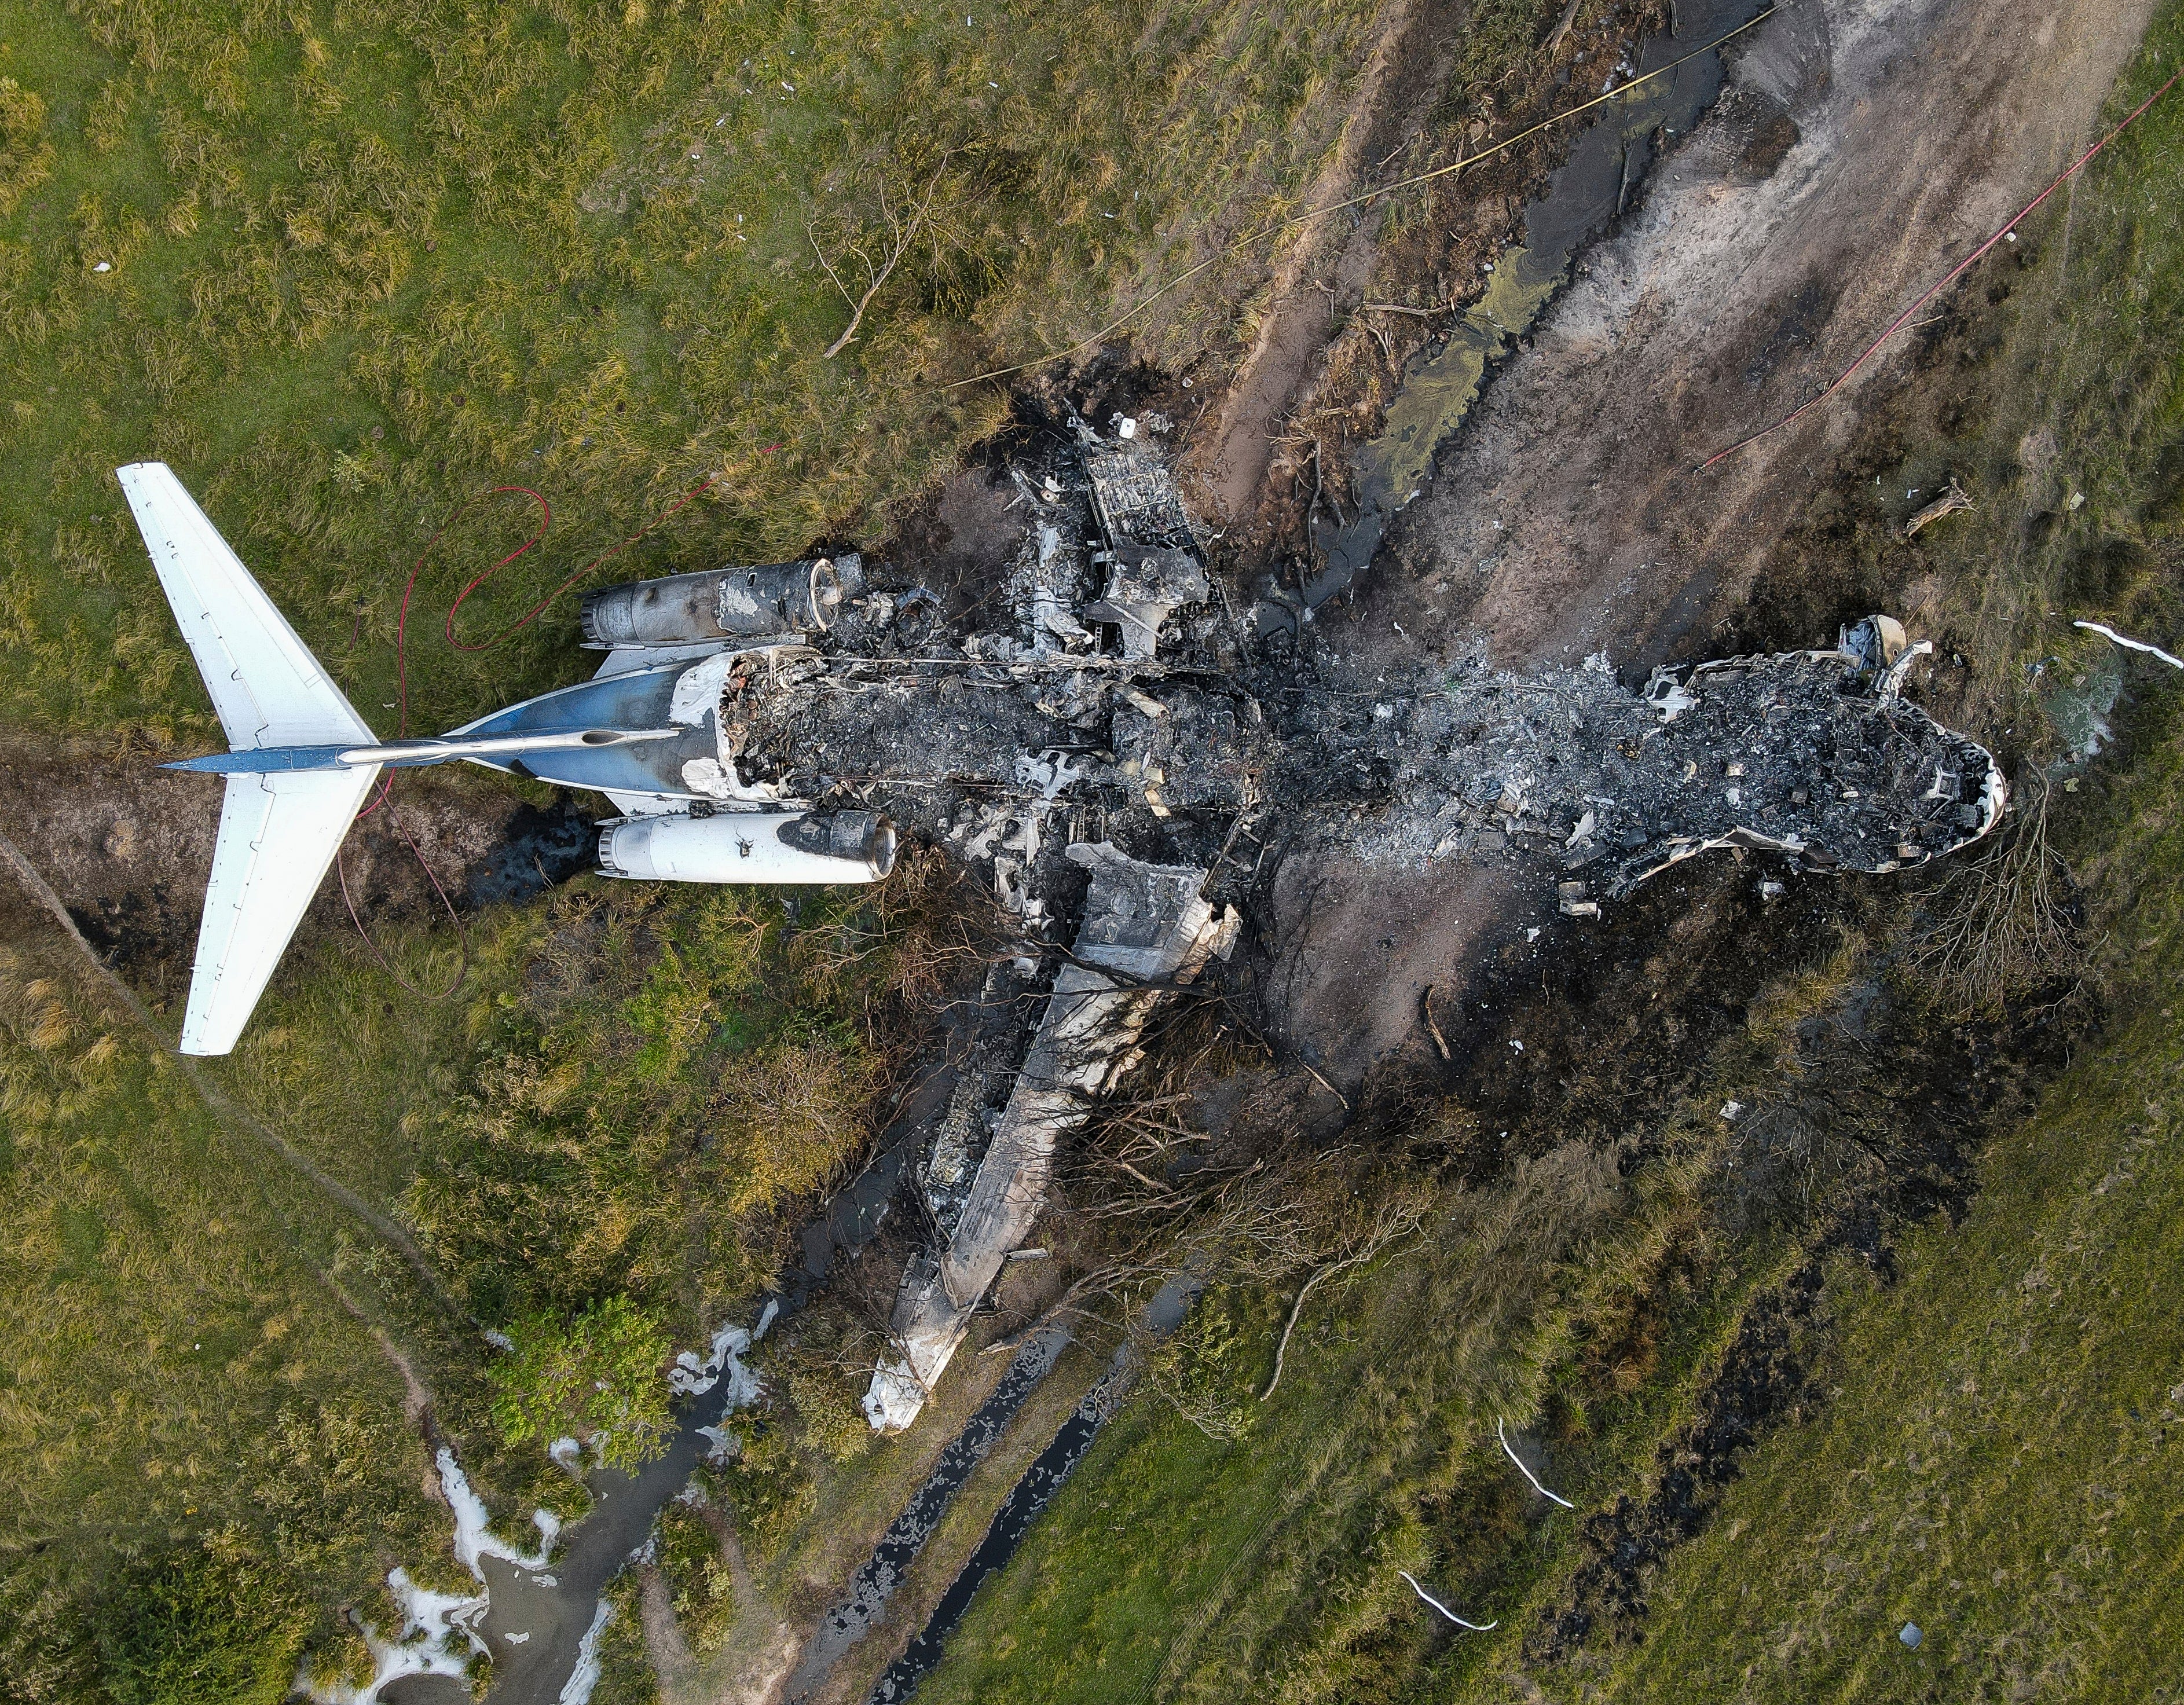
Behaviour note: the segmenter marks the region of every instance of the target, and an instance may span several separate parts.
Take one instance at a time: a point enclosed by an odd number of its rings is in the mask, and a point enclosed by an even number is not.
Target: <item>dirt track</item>
[[[1711,651],[1767,555],[1825,486],[1861,411],[1880,406],[1903,376],[1901,348],[1883,358],[1830,407],[1704,476],[1696,464],[1820,389],[1909,300],[2039,189],[2091,137],[2102,99],[2146,26],[2151,5],[1982,0],[1791,0],[1735,53],[1723,102],[1660,165],[1620,231],[1590,252],[1573,283],[1438,457],[1433,485],[1403,513],[1350,609],[1325,610],[1315,639],[1355,685],[1451,659],[1482,640],[1496,666],[1574,660],[1603,649],[1626,673],[1670,655]],[[1419,1003],[1431,984],[1441,1019],[1479,966],[1551,908],[1492,866],[1437,866],[1429,876],[1326,855],[1295,859],[1277,876],[1273,991],[1287,1029],[1339,1083],[1357,1084],[1375,1063],[1429,1058]]]
[[[155,1011],[166,1011],[187,989],[220,809],[221,790],[210,778],[160,770],[161,755],[134,748],[44,748],[19,742],[0,749],[0,789],[10,801],[5,829],[60,897],[93,949],[140,989]],[[382,810],[359,824],[344,850],[350,889],[368,926],[446,919],[419,853],[460,908],[527,895],[589,862],[588,820],[566,804],[544,811],[477,777],[427,774],[403,777],[392,813]],[[354,930],[335,877],[330,872],[310,910],[303,935]]]

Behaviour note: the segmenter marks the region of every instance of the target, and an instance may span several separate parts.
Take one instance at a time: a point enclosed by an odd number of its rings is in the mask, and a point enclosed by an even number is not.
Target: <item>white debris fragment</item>
[[[1725,1101],[1719,1111],[1719,1117],[1724,1121],[1733,1123],[1741,1116],[1744,1110],[1741,1103],[1735,1100]]]
[[[2184,660],[2159,647],[2122,635],[2109,626],[2098,622],[2079,620],[2073,622],[2074,627],[2102,635],[2117,645],[2151,655],[2173,667],[2184,671]]]
[[[728,1323],[716,1330],[709,1356],[702,1363],[693,1351],[682,1351],[668,1374],[669,1387],[677,1393],[699,1396],[711,1391],[725,1374],[728,1381],[726,1407],[743,1407],[756,1399],[760,1390],[759,1378],[739,1360],[754,1341],[750,1329]]]
[[[1498,1626],[1498,1620],[1484,1624],[1473,1623],[1457,1615],[1440,1600],[1427,1592],[1417,1580],[1407,1571],[1398,1570],[1399,1574],[1412,1587],[1418,1597],[1451,1622],[1468,1631],[1490,1631]]]
[[[1019,785],[1038,788],[1044,800],[1055,801],[1066,788],[1084,775],[1087,766],[1081,761],[1059,751],[1036,755],[1022,753],[1014,761],[1014,777]]]
[[[1574,1509],[1577,1507],[1570,1501],[1548,1489],[1518,1455],[1506,1436],[1506,1422],[1497,1418],[1497,1437],[1505,1453],[1535,1490],[1563,1508]]]
[[[875,1370],[870,1386],[861,1403],[861,1411],[874,1430],[889,1433],[901,1431],[911,1424],[921,1412],[928,1393],[907,1360],[881,1363]]]
[[[599,1651],[599,1637],[613,1615],[613,1606],[603,1596],[580,1642],[575,1667],[557,1697],[557,1705],[588,1705],[600,1678],[602,1666]]]
[[[1650,702],[1661,714],[1663,725],[1672,723],[1680,714],[1696,706],[1699,700],[1685,688],[1680,682],[1668,677],[1652,697]]]

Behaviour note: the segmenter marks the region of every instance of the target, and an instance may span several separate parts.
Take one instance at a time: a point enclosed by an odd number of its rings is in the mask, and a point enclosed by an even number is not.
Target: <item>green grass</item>
[[[1451,1653],[1396,1571],[1425,1576],[1468,1615],[1513,1629],[1573,1559],[1575,1517],[1527,1521],[1528,1491],[1499,1451],[1496,1421],[1533,1430],[1549,1451],[1556,1487],[1588,1507],[1642,1483],[1655,1444],[1688,1416],[1693,1385],[1719,1363],[1748,1297],[1781,1278],[1798,1251],[1779,1234],[1720,1238],[1708,1185],[1722,1164],[1726,1128],[1711,1114],[1729,1084],[1748,1095],[1803,1023],[1843,995],[1842,954],[1755,1000],[1748,1025],[1724,1039],[1641,1161],[1629,1144],[1572,1139],[1513,1166],[1497,1183],[1446,1195],[1419,1241],[1386,1258],[1354,1287],[1313,1295],[1273,1401],[1258,1406],[1290,1295],[1219,1290],[1167,1374],[1198,1411],[1244,1418],[1240,1437],[1213,1439],[1148,1389],[1112,1424],[1002,1575],[983,1592],[926,1689],[942,1700],[1446,1697],[1470,1669],[1425,1680]]]
[[[2055,1089],[2039,1116],[1997,1145],[1983,1167],[1981,1192],[1963,1226],[1923,1230],[1903,1250],[1900,1281],[1884,1291],[1841,1274],[1844,1325],[1825,1416],[1763,1446],[1702,1536],[1675,1560],[1654,1592],[1645,1643],[1607,1677],[1603,1697],[1638,1700],[2176,1699],[2184,1627],[2184,1327],[2175,1251],[2184,1215],[2184,1037],[2171,1002],[2184,954],[2184,833],[2173,805],[2184,778],[2173,724],[2132,801],[2144,811],[2131,852],[2159,874],[2159,902],[2135,906],[2126,924],[2138,948],[2127,1017]],[[1915,1652],[1896,1639],[1906,1620],[1925,1631]]]
[[[21,192],[0,224],[0,477],[15,496],[0,533],[1,716],[20,724],[201,738],[203,704],[109,471],[148,455],[170,460],[311,644],[367,711],[394,699],[391,649],[402,578],[436,526],[468,495],[494,482],[537,487],[555,509],[553,539],[465,610],[470,633],[487,633],[711,473],[707,497],[609,572],[666,572],[875,532],[1002,418],[998,393],[945,386],[982,366],[1075,340],[1155,279],[1196,258],[1209,220],[1228,231],[1284,209],[1337,136],[1380,8],[1364,0],[1182,8],[1128,0],[1085,8],[678,0],[482,6],[448,0],[321,0],[284,8],[230,0],[8,0],[0,6],[0,71],[44,108],[0,157]],[[444,726],[571,671],[573,600],[521,641],[473,657],[420,646],[419,722]],[[500,499],[454,530],[427,570],[421,632],[472,573],[522,540],[532,520],[525,499]],[[1140,332],[1171,359],[1222,346],[1249,258],[1162,305]],[[930,195],[930,216],[842,355],[823,358],[850,315],[819,255],[860,295],[895,212]]]
[[[214,1123],[170,1059],[150,1053],[126,1017],[86,989],[65,959],[24,945],[0,961],[0,1474],[11,1491],[0,1526],[0,1696],[28,1700],[175,1696],[126,1691],[127,1677],[160,1669],[162,1593],[181,1605],[174,1626],[186,1632],[222,1605],[243,1631],[244,1670],[273,1662],[285,1686],[305,1638],[332,1639],[326,1607],[345,1598],[368,1604],[386,1568],[408,1561],[438,1580],[447,1569],[442,1516],[420,1493],[428,1455],[403,1415],[403,1383],[326,1279],[344,1268],[348,1295],[374,1298],[366,1251],[293,1179]]]
[[[344,1601],[389,1624],[378,1584],[393,1563],[450,1586],[445,1513],[420,1493],[430,1459],[376,1332],[410,1360],[432,1395],[434,1426],[513,1531],[535,1502],[580,1513],[582,1498],[531,1439],[665,1401],[659,1346],[690,1347],[769,1279],[785,1246],[784,1212],[816,1193],[862,1144],[884,1060],[864,1026],[922,950],[915,875],[900,891],[809,900],[794,931],[774,894],[580,882],[539,906],[476,919],[471,980],[451,1003],[398,999],[354,940],[322,941],[270,1000],[260,1025],[229,1061],[205,1067],[269,1126],[412,1233],[470,1318],[439,1313],[394,1251],[249,1137],[216,1123],[173,1060],[126,1019],[59,944],[18,950],[0,970],[0,1216],[7,1298],[0,1311],[0,1404],[12,1504],[0,1530],[0,1656],[31,1679],[0,1683],[0,1697],[98,1700],[114,1682],[109,1624],[142,1598],[130,1570],[197,1591],[198,1552],[217,1552],[211,1578],[263,1590],[258,1626],[291,1629],[287,1674],[299,1646],[338,1664],[352,1646],[332,1611]],[[650,1366],[615,1366],[616,1392],[593,1396],[588,1363],[573,1388],[560,1334],[612,1316],[621,1362],[648,1344]],[[529,1358],[494,1357],[471,1319],[544,1346]],[[436,974],[431,936],[386,944],[412,974]],[[130,1624],[136,1648],[156,1644],[157,1622]],[[537,1362],[536,1390],[508,1381]]]

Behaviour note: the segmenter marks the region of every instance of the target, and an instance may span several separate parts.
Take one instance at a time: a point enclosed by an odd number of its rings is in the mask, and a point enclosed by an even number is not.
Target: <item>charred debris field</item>
[[[1230,254],[1119,334],[999,386],[949,382],[1067,346],[1244,230],[1452,157],[1663,61],[1700,24],[1643,6],[1197,9],[0,7],[5,753],[0,828],[0,1700],[639,1701],[2166,1697],[2183,1632],[2176,1134],[2184,682],[2071,623],[2184,634],[2184,104],[2159,107],[1931,313],[1824,420],[1672,504],[1646,435],[1605,404],[1558,427],[1561,471],[1506,465],[1550,412],[1540,376],[1626,360],[1665,443],[1718,432],[1862,342],[1839,276],[1776,280],[1709,212],[1857,176],[1902,135],[1841,116],[1993,73],[2008,8],[1809,5],[1763,20],[1717,64],[1689,135],[1654,134],[1376,566],[1309,609],[1329,522],[1358,512],[1351,457],[1429,365],[1570,155],[1555,135],[1263,252]],[[410,713],[436,727],[589,671],[580,639],[655,672],[686,805],[681,831],[519,779],[398,788],[366,820],[244,1045],[220,1062],[173,1055],[213,797],[157,761],[207,744],[212,728],[106,470],[153,453],[174,463],[367,716],[397,716],[403,577],[445,518],[407,618]],[[866,889],[617,881],[758,810],[896,839],[890,878]],[[492,634],[705,479],[688,509],[504,645],[443,648],[453,590],[527,529],[475,490],[535,488],[557,514],[451,632]],[[2063,7],[2044,25],[2058,64],[2120,68],[2112,122],[2184,54],[2184,17]],[[1711,246],[1770,281],[1763,337],[1679,368]],[[1950,132],[1998,220],[2099,131],[2057,157]],[[1842,229],[1850,265],[1914,273],[1884,208]]]

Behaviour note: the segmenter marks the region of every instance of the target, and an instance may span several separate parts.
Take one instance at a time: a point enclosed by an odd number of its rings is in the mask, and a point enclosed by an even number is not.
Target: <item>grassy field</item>
[[[1528,1189],[1524,1175],[1466,1195],[1431,1246],[1395,1257],[1350,1297],[1316,1302],[1285,1387],[1240,1441],[1211,1440],[1149,1395],[1116,1423],[1001,1578],[985,1591],[922,1696],[939,1700],[2175,1698],[2178,1641],[2180,1290],[2172,1255],[2184,1214],[2184,1171],[2174,1159],[2184,866],[2179,688],[2157,666],[2127,665],[2126,756],[2059,799],[2062,839],[2086,888],[2106,1028],[1985,1155],[1969,1217],[1902,1228],[1893,1284],[1841,1253],[1805,1267],[1792,1216],[1780,1235],[1726,1234],[1751,1157],[1689,1146],[1598,1193],[1547,1194],[1525,1245],[1485,1230]],[[1956,710],[2036,763],[2057,751],[2040,707],[2104,660],[2068,619],[2100,616],[2167,641],[2184,620],[2184,267],[2171,165],[2184,142],[2184,102],[2171,102],[2086,176],[2070,201],[2025,234],[2036,247],[2002,301],[1969,312],[1962,341],[1991,348],[1973,417],[1896,444],[1911,486],[1956,469],[1980,494],[1980,515],[1909,553],[1896,516],[1859,512],[1847,544],[1875,591],[1972,660]],[[1782,1330],[1778,1360],[1808,1371],[1813,1400],[1791,1405],[1696,1539],[1636,1578],[1645,1606],[1572,1646],[1548,1634],[1577,1593],[1589,1523],[1641,1508],[1684,1455],[1739,1334],[1754,1322]],[[1797,1038],[1891,970],[1887,956],[1853,940],[1753,1004],[1743,1036],[1719,1047],[1669,1132],[1696,1132],[1725,1089],[1760,1106],[1813,1076]],[[1228,1297],[1217,1331],[1240,1405],[1266,1368],[1285,1297]],[[1495,1443],[1496,1416],[1527,1428],[1574,1513],[1530,1498]],[[2170,7],[2114,98],[2118,111],[2151,91],[2184,50],[2184,11]],[[1924,1020],[1907,989],[1893,1045],[1914,1052],[1947,1035],[1945,1000]],[[1493,1633],[1459,1635],[1410,1596],[1403,1567]],[[1645,1355],[1616,1357],[1646,1315]],[[1926,1631],[1916,1652],[1896,1638],[1906,1619]]]
[[[2088,886],[2108,1018],[2031,1117],[1993,1145],[1969,1217],[1911,1236],[1892,1287],[1839,1274],[1840,1329],[1821,1418],[1764,1443],[1705,1533],[1659,1576],[1642,1644],[1531,1678],[1557,1697],[1843,1700],[2176,1699],[2184,1474],[2174,1439],[2184,1419],[2184,1293],[2174,1258],[2184,1213],[2178,1092],[2184,1046],[2176,993],[2184,963],[2184,684],[2159,665],[2127,662],[2124,757],[2089,777],[2065,821],[2065,844]],[[1973,467],[2000,499],[1949,543],[1944,572],[1960,588],[1961,632],[2009,660],[1991,702],[2014,716],[2107,660],[2064,623],[2080,614],[2172,639],[2184,617],[2184,264],[2173,163],[2184,142],[2184,105],[2171,98],[2086,176],[2070,203],[2034,233],[2042,254],[2003,317],[1998,404],[1968,442],[1921,447],[1925,460]],[[2169,6],[2113,100],[2116,109],[2144,98],[2184,53],[2184,11]],[[2016,460],[2027,438],[2053,443],[2053,462]],[[1897,1639],[1907,1621],[1923,1630],[1915,1651]]]
[[[452,1587],[444,1513],[420,1493],[430,1463],[393,1357],[407,1357],[473,1482],[515,1529],[534,1502],[580,1513],[583,1496],[548,1463],[537,1439],[607,1424],[627,1444],[665,1418],[664,1355],[696,1342],[771,1279],[784,1245],[783,1211],[811,1197],[860,1147],[887,1056],[866,1031],[904,978],[929,972],[912,881],[889,904],[809,902],[795,930],[776,898],[748,891],[628,888],[589,879],[536,906],[474,921],[472,977],[458,1001],[398,1000],[354,941],[323,943],[213,1080],[337,1181],[410,1228],[454,1309],[437,1307],[395,1249],[244,1129],[223,1128],[159,1042],[133,1024],[53,930],[22,919],[0,979],[0,1062],[8,1130],[0,1157],[8,1302],[0,1319],[10,1513],[0,1529],[0,1697],[29,1699],[187,1698],[118,1682],[113,1619],[142,1596],[136,1573],[199,1572],[256,1594],[238,1626],[280,1641],[284,1689],[300,1652],[348,1652],[332,1607],[351,1602],[387,1626],[378,1583],[393,1563]],[[848,1387],[804,1394],[810,1407],[864,1432]],[[412,973],[440,970],[424,938],[392,944]],[[495,1357],[477,1327],[508,1331],[521,1354]],[[178,1624],[218,1625],[200,1606]]]
[[[1238,1437],[1216,1439],[1149,1393],[1114,1422],[1002,1577],[983,1593],[925,1691],[939,1700],[1405,1697],[1446,1646],[1396,1571],[1424,1576],[1474,1620],[1503,1619],[1568,1557],[1573,1518],[1527,1522],[1532,1496],[1500,1451],[1496,1424],[1504,1421],[1550,1463],[1551,1484],[1584,1502],[1639,1475],[1657,1438],[1685,1417],[1691,1379],[1718,1366],[1747,1297],[1797,1258],[1794,1242],[1763,1232],[1736,1240],[1715,1234],[1708,1183],[1722,1165],[1728,1128],[1709,1114],[1730,1084],[1749,1095],[1789,1034],[1842,995],[1839,966],[1826,961],[1771,989],[1705,1062],[1689,1097],[1646,1142],[1568,1140],[1517,1162],[1493,1184],[1446,1191],[1422,1236],[1350,1287],[1313,1296],[1273,1401],[1259,1405],[1290,1295],[1217,1290],[1173,1351],[1201,1413],[1212,1395],[1242,1424]]]
[[[713,488],[623,564],[651,573],[872,532],[1000,418],[997,398],[946,380],[1078,335],[1223,230],[1285,209],[1331,143],[1381,9],[1357,2],[1001,11],[629,0],[621,7],[0,1],[0,716],[15,727],[203,742],[212,724],[108,471],[144,454],[170,460],[365,710],[391,722],[394,603],[415,551],[465,496],[494,482],[538,487],[558,515],[553,538],[464,613],[482,635],[711,473]],[[967,1624],[927,1691],[934,1699],[1485,1697],[1503,1690],[1781,1697],[2157,1696],[2175,1643],[2176,1286],[2164,1266],[2184,1178],[2167,1162],[2180,895],[2176,710],[2152,694],[2128,719],[2133,767],[2086,788],[2065,826],[2104,937],[2110,1028],[2027,1124],[1997,1140],[1970,1218],[1909,1233],[1892,1289],[1838,1262],[1808,1323],[1830,1384],[1820,1418],[1775,1433],[1702,1538],[1672,1557],[1635,1649],[1526,1656],[1584,1556],[1580,1519],[1532,1501],[1493,1440],[1504,1416],[1584,1514],[1645,1492],[1749,1316],[1804,1258],[1789,1230],[1720,1233],[1721,1096],[1803,1070],[1796,1039],[1873,968],[1854,942],[1773,984],[1630,1147],[1568,1140],[1440,1201],[1435,1232],[1307,1310],[1277,1400],[1255,1402],[1287,1295],[1217,1293],[1166,1372],[1243,1429],[1215,1440],[1149,1395],[1124,1413]],[[331,1607],[389,1614],[375,1586],[390,1564],[454,1586],[396,1355],[408,1357],[475,1480],[504,1514],[568,1485],[493,1421],[493,1361],[365,1224],[219,1121],[42,923],[25,918],[0,970],[0,1443],[14,1498],[0,1528],[0,1700],[275,1700],[304,1654],[354,1655]],[[353,942],[313,947],[214,1080],[332,1176],[407,1225],[460,1313],[543,1345],[542,1367],[599,1345],[688,1344],[761,1284],[783,1251],[783,1220],[857,1149],[891,1063],[882,1024],[933,971],[927,913],[812,903],[794,926],[772,898],[578,885],[476,922],[471,983],[445,1005],[397,997]],[[1977,715],[2031,727],[2033,697],[2098,657],[2052,610],[2175,634],[2184,514],[2184,256],[2174,205],[2184,104],[2171,103],[2032,228],[1986,412],[1965,437],[1914,446],[1914,474],[1961,465],[1999,500],[1938,535],[1921,616],[1975,660]],[[784,1425],[743,1513],[788,1568],[835,1498],[894,1483],[822,1360],[782,1370]],[[443,725],[576,669],[568,603],[502,649],[418,654],[415,722]],[[1163,356],[1225,352],[1253,310],[1243,263],[1164,304],[1143,332]],[[515,500],[464,521],[429,567],[420,627],[530,525]],[[1496,1633],[1454,1641],[1394,1573],[1407,1567]],[[1481,9],[1474,58],[1552,11],[1515,1]],[[566,1379],[523,1410],[531,1426],[596,1418]],[[453,968],[443,934],[393,944],[420,982]],[[825,353],[913,220],[916,231],[839,354]],[[647,1691],[628,1615],[614,1646],[616,1697]],[[2173,6],[2123,93],[2184,44]],[[1891,1642],[1903,1617],[1929,1630],[1918,1654]]]
[[[711,0],[478,6],[452,0],[325,0],[280,8],[228,0],[9,0],[0,7],[0,75],[12,80],[0,220],[0,475],[14,494],[0,537],[1,716],[39,726],[199,738],[209,722],[109,470],[148,455],[170,460],[365,709],[393,702],[391,645],[403,577],[442,519],[487,485],[536,487],[556,514],[552,542],[465,610],[482,637],[711,474],[712,489],[616,571],[666,572],[883,530],[888,507],[921,490],[1000,421],[1005,398],[948,382],[1083,336],[1223,230],[1283,210],[1336,137],[1381,7],[1368,0],[1181,8],[1127,0],[1083,8]],[[421,722],[446,725],[572,669],[573,599],[524,638],[485,655],[453,655],[434,639],[415,677]],[[437,614],[463,580],[526,536],[535,512],[518,496],[482,505],[440,544],[420,613]],[[1253,258],[1162,304],[1142,332],[1169,354],[1222,347]],[[826,354],[900,249],[846,349]]]
[[[2166,717],[2144,733],[2158,744],[2120,798],[2127,813],[2109,855],[2135,872],[2133,903],[2113,920],[2130,950],[2116,1025],[2055,1089],[2038,1117],[1998,1143],[1984,1164],[1981,1193],[1964,1225],[1922,1231],[1904,1249],[1898,1282],[1882,1290],[1844,1274],[1827,1409],[1816,1424],[1781,1433],[1758,1451],[1705,1533],[1658,1583],[1644,1644],[1597,1677],[1600,1691],[1551,1685],[1557,1696],[1649,1700],[2175,1700],[2184,1630],[2184,1324],[2175,1251],[2184,1215],[2184,1034],[2173,1004],[2184,964],[2184,830],[2175,805],[2184,778],[2174,691]],[[1907,1621],[1925,1635],[1915,1652],[1897,1638]]]
[[[11,1495],[0,1529],[0,1639],[6,1697],[36,1701],[194,1697],[158,1683],[163,1664],[213,1660],[231,1698],[278,1700],[306,1646],[333,1637],[326,1607],[343,1600],[370,1603],[384,1568],[402,1560],[442,1580],[448,1570],[439,1514],[420,1493],[427,1452],[404,1412],[404,1382],[366,1333],[398,1310],[354,1318],[354,1298],[380,1301],[369,1250],[296,1182],[210,1118],[170,1060],[151,1053],[125,1014],[84,986],[79,969],[28,930],[0,961],[0,1453]],[[182,1611],[163,1635],[158,1607],[164,1597]]]

